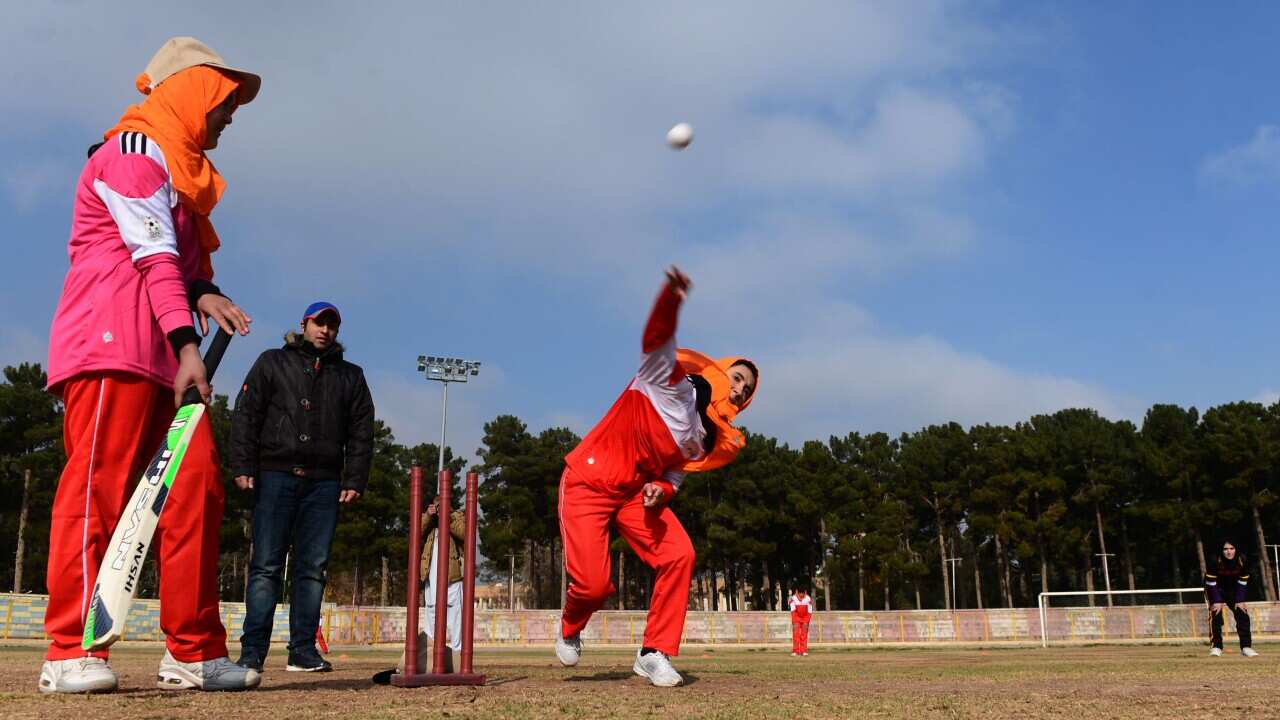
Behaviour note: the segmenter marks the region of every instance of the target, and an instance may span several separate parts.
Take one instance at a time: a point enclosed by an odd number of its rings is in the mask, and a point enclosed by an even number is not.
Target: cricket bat
[[[85,623],[82,648],[89,651],[105,649],[122,637],[128,612],[135,597],[142,568],[165,504],[192,437],[206,409],[197,389],[193,387],[187,390],[164,439],[141,477],[118,522],[98,572]],[[207,378],[211,381],[232,336],[219,328],[204,358]]]

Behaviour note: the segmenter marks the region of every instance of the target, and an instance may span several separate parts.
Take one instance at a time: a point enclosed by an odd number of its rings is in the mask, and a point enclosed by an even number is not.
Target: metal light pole
[[[466,383],[469,377],[477,376],[481,365],[480,361],[470,361],[462,359],[419,355],[417,362],[418,371],[424,373],[427,379],[442,382],[443,388],[441,437],[438,455],[438,473],[443,471],[447,420],[447,397],[448,385],[455,382]]]
[[[950,577],[952,586],[951,591],[951,608],[953,612],[957,609],[956,573],[955,566],[963,560],[957,556],[950,558],[945,558],[944,561],[951,564],[951,568]]]
[[[1098,553],[1094,555],[1102,558],[1104,573],[1104,578],[1107,594],[1107,602],[1109,607],[1113,606],[1112,596],[1111,594],[1112,590],[1109,572],[1109,557],[1114,556],[1114,553]]]

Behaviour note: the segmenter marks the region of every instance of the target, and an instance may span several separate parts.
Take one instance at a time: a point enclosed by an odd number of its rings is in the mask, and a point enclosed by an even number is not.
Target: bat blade
[[[172,484],[180,468],[190,441],[205,412],[204,404],[185,405],[178,410],[162,444],[144,472],[117,525],[98,573],[85,623],[82,648],[89,651],[105,649],[122,637],[129,610],[136,595],[142,568]]]

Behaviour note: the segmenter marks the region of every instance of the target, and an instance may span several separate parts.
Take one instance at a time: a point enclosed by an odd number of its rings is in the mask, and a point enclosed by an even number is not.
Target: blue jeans
[[[290,563],[290,652],[314,649],[326,576],[325,572],[336,527],[340,484],[338,480],[310,480],[282,472],[264,471],[254,481],[255,503],[252,520],[252,553],[246,600],[246,611],[241,639],[242,651],[265,659],[269,647],[276,605],[281,596],[282,574],[287,553]]]

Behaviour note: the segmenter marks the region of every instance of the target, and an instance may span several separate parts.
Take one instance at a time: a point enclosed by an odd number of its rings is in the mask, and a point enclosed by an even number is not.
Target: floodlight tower
[[[442,382],[443,388],[441,437],[438,455],[438,473],[443,470],[443,460],[445,448],[447,419],[447,397],[449,383],[466,383],[469,377],[477,377],[481,365],[480,361],[469,361],[465,359],[419,355],[417,362],[418,371],[424,373],[427,379]]]

